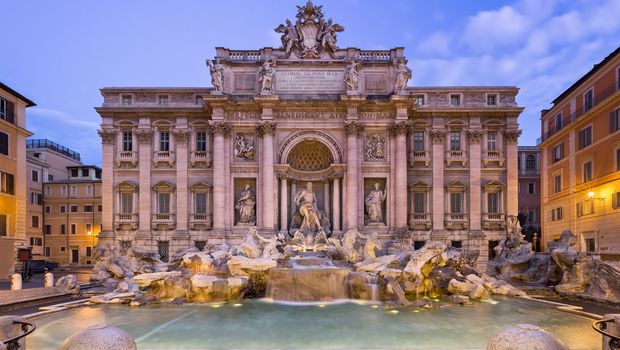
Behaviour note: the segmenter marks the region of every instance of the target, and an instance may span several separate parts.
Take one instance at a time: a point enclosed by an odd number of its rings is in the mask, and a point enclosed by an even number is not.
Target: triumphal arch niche
[[[418,245],[431,238],[481,250],[482,261],[492,243],[502,239],[507,216],[517,214],[517,177],[516,168],[519,107],[515,103],[516,87],[408,87],[412,75],[402,49],[370,50],[341,46],[341,37],[346,36],[345,24],[325,16],[323,7],[308,2],[274,28],[281,38],[281,46],[248,51],[217,47],[215,57],[207,60],[213,88],[103,88],[104,104],[101,108],[104,167],[112,191],[104,192],[104,203],[114,203],[104,215],[102,238],[136,241],[138,245],[162,249],[182,248],[195,244],[235,244],[250,229],[321,241],[350,229],[376,233],[383,239],[391,239],[395,233],[407,233]],[[119,184],[133,183],[134,201]],[[164,192],[160,183],[169,184]]]

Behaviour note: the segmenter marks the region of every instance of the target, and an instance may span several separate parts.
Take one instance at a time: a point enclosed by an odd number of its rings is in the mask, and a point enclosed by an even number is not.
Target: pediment
[[[213,186],[202,181],[198,181],[190,186],[191,191],[196,192],[210,192]]]
[[[152,186],[153,190],[157,192],[172,192],[176,189],[175,185],[167,181],[161,181],[156,184]]]

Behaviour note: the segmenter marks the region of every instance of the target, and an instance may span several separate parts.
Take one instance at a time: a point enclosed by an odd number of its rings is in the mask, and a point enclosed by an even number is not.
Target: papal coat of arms
[[[281,24],[274,30],[282,34],[281,38],[282,44],[281,48],[285,50],[286,58],[293,52],[300,57],[307,58],[319,58],[321,53],[326,52],[332,57],[337,49],[337,32],[343,32],[345,28],[331,20],[325,21],[322,11],[322,6],[316,6],[309,0],[305,6],[297,6],[298,10],[296,23],[293,25],[290,20],[286,20],[285,24]]]

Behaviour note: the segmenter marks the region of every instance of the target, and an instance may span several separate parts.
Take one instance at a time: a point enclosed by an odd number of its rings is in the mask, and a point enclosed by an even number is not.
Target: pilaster
[[[261,159],[259,172],[262,178],[262,188],[261,199],[262,207],[261,211],[262,217],[262,225],[264,230],[271,231],[275,231],[275,219],[276,213],[274,203],[277,203],[277,191],[275,191],[274,166],[273,138],[276,128],[276,124],[270,121],[262,121],[257,127],[257,133],[262,140]]]
[[[509,129],[504,131],[504,137],[506,142],[507,190],[507,209],[506,213],[507,217],[512,215],[517,217],[518,213],[518,171],[517,167],[518,151],[518,139],[522,131],[517,129]]]
[[[430,134],[432,145],[432,173],[433,177],[432,184],[432,223],[433,233],[444,231],[444,226],[445,213],[444,202],[444,142],[448,131],[444,129],[431,129]]]
[[[346,220],[345,225],[346,229],[358,229],[359,225],[358,221],[359,209],[359,198],[358,194],[359,190],[359,185],[360,165],[358,157],[359,153],[358,148],[358,140],[364,128],[356,121],[349,121],[345,123],[345,132],[347,136],[347,160],[346,169],[347,173],[346,180],[346,212],[345,216]]]
[[[113,129],[100,129],[98,133],[102,141],[102,219],[102,234],[107,234],[113,231],[113,203],[115,202],[113,196],[113,186],[114,170],[113,166],[114,158],[114,142],[116,134]]]
[[[137,129],[135,132],[138,139],[139,155],[139,213],[139,231],[150,234],[151,232],[151,177],[151,166],[152,146],[153,130],[145,127]]]
[[[407,187],[407,146],[406,137],[409,126],[408,122],[402,121],[394,124],[389,130],[395,139],[395,180],[394,178],[395,185],[393,194],[395,197],[395,207],[393,209],[395,213],[394,222],[395,229],[403,228],[407,226],[407,196],[408,192]]]
[[[187,128],[181,128],[179,129],[174,129],[173,134],[175,139],[176,151],[176,182],[177,186],[176,199],[176,227],[177,231],[187,231],[188,227],[188,205],[189,201],[188,194],[188,140],[190,139],[191,133]]]
[[[469,164],[470,179],[469,198],[469,226],[471,231],[477,231],[481,230],[481,201],[482,203],[481,194],[481,143],[484,133],[481,129],[477,128],[468,130],[467,134],[469,143],[469,155],[470,159]]]
[[[213,230],[221,232],[225,231],[226,191],[226,164],[228,163],[225,157],[224,148],[225,138],[229,136],[230,132],[230,127],[227,123],[219,121],[217,122],[212,121],[210,124],[210,129],[213,135]]]

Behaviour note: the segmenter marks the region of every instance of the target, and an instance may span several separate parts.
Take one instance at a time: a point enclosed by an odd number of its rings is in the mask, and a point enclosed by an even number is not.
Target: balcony
[[[487,230],[492,229],[505,229],[506,223],[505,213],[484,213],[482,218],[483,222],[483,229]]]
[[[505,160],[504,155],[502,151],[496,150],[484,150],[482,153],[482,160],[485,167],[486,167],[491,163],[496,163],[500,167],[504,166]]]
[[[130,213],[120,213],[115,215],[115,219],[114,224],[115,228],[119,230],[134,230],[138,228],[139,221],[138,220],[138,214]]]
[[[173,151],[155,151],[153,155],[153,160],[152,158],[153,164],[156,168],[157,167],[162,163],[167,163],[168,166],[173,167],[175,162],[174,153]]]
[[[430,152],[428,151],[411,151],[409,154],[409,161],[410,167],[414,167],[415,163],[423,163],[425,167],[429,166],[431,162]]]
[[[208,168],[211,167],[212,160],[211,153],[206,151],[192,151],[190,157],[190,163],[192,167],[196,167],[196,165],[200,164],[204,164],[204,166]]]
[[[190,229],[195,230],[208,230],[212,228],[212,214],[200,213],[198,214],[191,214],[190,217]]]
[[[119,151],[121,152],[117,152],[116,160],[115,160],[117,168],[122,166],[122,164],[130,164],[131,167],[136,167],[138,163],[138,155],[136,151]]]
[[[540,176],[540,170],[538,169],[520,169],[519,171],[519,175],[522,176],[532,176],[536,177]]]
[[[462,164],[462,166],[466,166],[468,161],[467,156],[465,151],[459,150],[451,150],[446,152],[446,163],[449,167],[452,163],[457,162]]]
[[[431,219],[432,215],[429,213],[410,213],[409,218],[409,225],[410,229],[415,230],[427,230],[431,229]]]
[[[152,215],[152,223],[153,227],[161,230],[164,229],[174,229],[174,228],[176,224],[175,218],[175,214],[165,213],[157,213]]]
[[[467,229],[468,225],[469,222],[467,213],[446,213],[445,216],[445,227],[450,230]]]

